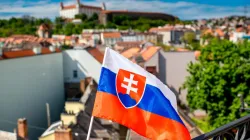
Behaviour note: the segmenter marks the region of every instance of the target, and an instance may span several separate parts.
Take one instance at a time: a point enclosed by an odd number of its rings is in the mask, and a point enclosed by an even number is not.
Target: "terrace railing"
[[[210,139],[215,140],[250,140],[250,114],[246,116],[234,121],[230,123],[220,127],[212,131],[205,134],[199,136],[193,139],[194,140],[206,140]]]

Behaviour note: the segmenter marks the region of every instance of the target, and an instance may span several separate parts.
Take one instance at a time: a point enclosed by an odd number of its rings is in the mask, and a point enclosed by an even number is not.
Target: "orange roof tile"
[[[242,27],[240,27],[236,29],[236,32],[243,32],[244,28]]]
[[[25,50],[9,51],[3,52],[2,57],[4,59],[18,58],[23,57],[34,56],[36,55],[33,51],[32,49],[27,49],[29,50]],[[41,54],[49,54],[53,53],[48,49],[50,48],[42,47]],[[61,50],[57,48],[56,47],[56,52],[61,52]]]
[[[176,51],[181,52],[186,52],[190,51],[190,50],[182,48],[177,48]]]
[[[2,42],[6,40],[6,38],[0,38],[0,42]]]
[[[106,38],[121,38],[121,33],[117,32],[112,32],[106,33],[108,32],[104,33],[103,32],[103,37]]]
[[[224,36],[224,32],[220,29],[216,29],[215,32],[221,37],[223,37]]]
[[[140,44],[142,44],[142,41],[133,41],[127,42],[129,41],[125,42],[121,41],[123,42],[117,42],[116,45],[124,47],[140,47]]]
[[[165,32],[170,31],[174,28],[153,28],[149,29],[149,32]]]
[[[129,59],[130,58],[138,54],[140,50],[140,48],[131,48],[121,53],[121,55],[123,55],[125,57]]]
[[[102,63],[103,62],[104,54],[101,52],[96,48],[92,47],[89,47],[85,49],[99,62]]]
[[[147,49],[141,52],[141,54],[142,58],[146,61],[150,59],[154,54],[160,50],[160,47],[152,46],[148,47],[147,48]]]
[[[70,36],[65,36],[65,40],[71,40],[72,37]]]
[[[35,55],[33,51],[34,50],[23,50],[19,51],[13,51],[3,52],[3,58],[8,59],[13,58],[17,58],[22,57],[31,56]]]
[[[63,6],[63,10],[72,9],[76,8],[76,5],[70,5],[66,6]]]
[[[101,9],[103,8],[94,6],[82,5],[81,3],[81,8],[93,9],[98,10],[103,10]],[[63,6],[63,9],[61,10],[74,9],[76,8],[76,5],[70,5],[66,6]]]
[[[93,9],[98,10],[102,10],[102,8],[101,7],[91,6],[85,5],[81,5],[81,8]]]
[[[208,29],[204,31],[204,34],[209,34],[213,35],[213,30],[212,29]]]

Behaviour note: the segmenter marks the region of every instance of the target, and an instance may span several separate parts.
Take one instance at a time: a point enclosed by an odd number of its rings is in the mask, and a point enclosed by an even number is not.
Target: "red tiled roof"
[[[156,27],[149,29],[149,32],[163,32],[170,31],[174,28],[154,28]]]
[[[81,8],[93,9],[98,10],[103,10],[101,9],[103,8],[94,6],[82,5],[81,3]],[[76,5],[70,5],[66,6],[63,6],[63,10],[72,9],[76,8]]]
[[[186,52],[190,51],[190,50],[182,48],[177,48],[176,51],[181,52]]]
[[[110,32],[108,33],[103,33],[103,37],[106,38],[121,38],[121,33],[117,32]]]
[[[209,34],[213,35],[213,30],[212,29],[208,29],[204,31],[204,34]]]
[[[224,32],[220,29],[216,29],[215,32],[221,37],[223,37],[224,36]]]
[[[134,47],[139,47],[140,45],[141,43],[142,45],[142,41],[129,41],[125,42],[117,42],[116,45],[126,47],[130,46],[129,47],[133,46]]]
[[[2,59],[6,59],[17,58],[23,57],[34,56],[36,55],[33,51],[32,49],[27,49],[29,50],[23,50],[13,51],[9,51],[3,52],[2,57]],[[50,48],[42,47],[41,54],[49,54],[53,53],[48,49]],[[56,47],[56,52],[61,52],[61,50],[57,48]]]
[[[66,6],[63,6],[63,10],[72,9],[76,8],[76,5],[70,5]]]
[[[85,49],[96,59],[96,60],[102,64],[104,56],[105,55],[96,48],[93,47],[89,47]]]
[[[242,27],[240,27],[236,29],[236,32],[243,32],[244,30],[244,28]]]
[[[130,58],[133,56],[137,55],[139,53],[140,49],[141,48],[131,48],[121,53],[121,55],[122,55],[127,58],[129,59]]]
[[[91,6],[85,5],[81,5],[81,8],[85,8],[98,10],[102,10],[102,8],[101,7]]]
[[[71,40],[73,38],[70,36],[65,36],[65,40]]]
[[[146,61],[150,59],[154,54],[160,50],[160,47],[152,46],[148,47],[147,46],[146,50],[142,51],[141,54],[142,58]]]
[[[6,38],[0,38],[0,42],[2,42],[6,40]]]
[[[20,51],[13,51],[3,52],[3,58],[7,59],[14,58],[24,57],[31,56],[35,55],[33,51],[34,50],[22,50]]]
[[[50,30],[50,25],[48,24],[43,23],[43,25],[42,23],[39,27],[39,30],[43,30],[42,31],[46,30]]]

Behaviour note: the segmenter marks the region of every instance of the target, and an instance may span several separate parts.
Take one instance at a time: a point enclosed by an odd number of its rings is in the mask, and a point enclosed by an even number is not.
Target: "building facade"
[[[6,121],[0,121],[0,130],[11,132],[16,128],[16,123],[18,118],[25,117],[28,121],[29,125],[28,129],[29,135],[29,139],[37,139],[37,137],[41,135],[44,130],[35,128],[46,128],[48,127],[46,111],[46,103],[49,103],[50,107],[50,116],[51,122],[58,120],[63,109],[65,99],[64,98],[64,90],[62,58],[62,53],[53,53],[49,54],[43,54],[23,57],[19,58],[5,59],[0,60],[0,77],[0,90],[1,88],[0,97],[0,103],[1,101],[0,112],[1,119]],[[26,51],[15,52],[11,52],[6,56],[13,57],[15,54],[20,55],[26,53],[29,55],[33,52]],[[5,56],[5,51],[2,55],[3,59]]]
[[[168,52],[160,51],[159,56],[159,77],[162,82],[168,85],[171,90],[175,93],[176,93],[182,103],[187,105],[187,99],[186,101],[187,91],[185,90],[181,90],[181,88],[184,82],[186,77],[190,75],[189,74],[187,70],[189,62],[194,62],[196,61],[195,56],[195,52]]]
[[[65,83],[80,83],[81,80],[87,77],[93,77],[93,78],[98,84],[99,80],[99,76],[101,71],[101,63],[96,60],[87,50],[83,49],[84,50],[67,50],[63,52],[63,61],[64,79]]]
[[[91,17],[94,13],[95,15],[95,13],[99,15],[102,10],[105,10],[106,7],[104,3],[103,2],[102,7],[90,6],[81,4],[80,1],[81,0],[77,0],[76,4],[72,5],[63,6],[65,5],[61,2],[60,5],[60,17],[72,19],[75,18],[75,15],[80,14],[85,14],[89,17]]]
[[[120,32],[103,32],[105,33],[101,33],[101,43],[106,46],[109,47],[113,46],[118,42],[122,41],[122,37]]]

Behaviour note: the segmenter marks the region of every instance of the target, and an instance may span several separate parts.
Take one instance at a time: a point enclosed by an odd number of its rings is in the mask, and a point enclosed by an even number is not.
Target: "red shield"
[[[146,81],[146,77],[143,76],[132,72],[121,69],[120,68],[116,77],[116,89],[117,95],[122,104],[125,108],[130,108],[134,107],[139,104],[144,94],[144,92]]]

